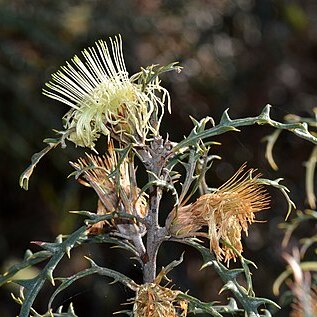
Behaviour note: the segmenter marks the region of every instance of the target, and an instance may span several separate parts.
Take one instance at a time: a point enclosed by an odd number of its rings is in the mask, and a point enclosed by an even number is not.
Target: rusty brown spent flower
[[[124,212],[142,218],[146,216],[148,211],[147,202],[145,194],[139,195],[140,189],[133,185],[131,183],[129,171],[129,162],[127,158],[122,161],[119,168],[119,179],[112,175],[118,165],[118,155],[114,148],[113,142],[109,141],[107,155],[101,156],[86,154],[86,158],[81,158],[75,163],[71,162],[71,164],[79,173],[78,181],[85,186],[92,187],[99,197],[97,212],[99,214],[105,214],[115,212]],[[105,224],[103,223],[98,223],[92,228],[97,230]]]
[[[210,241],[210,250],[214,252],[218,260],[223,260],[228,263],[231,259],[236,259],[237,255],[242,253],[243,249],[241,238],[242,231],[248,234],[248,226],[255,221],[255,213],[262,210],[269,208],[269,198],[267,193],[263,187],[258,181],[260,174],[253,176],[255,169],[250,169],[245,172],[245,163],[232,177],[215,191],[201,196],[192,204],[173,210],[167,221],[170,233],[175,236],[181,237],[200,236],[206,236]],[[199,231],[204,226],[208,226],[208,233]]]

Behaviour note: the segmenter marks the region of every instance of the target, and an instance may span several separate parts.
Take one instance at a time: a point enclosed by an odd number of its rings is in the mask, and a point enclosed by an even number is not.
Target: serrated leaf
[[[238,308],[234,300],[232,299],[230,300],[228,305],[217,305],[213,302],[209,303],[203,302],[196,298],[186,293],[180,292],[177,296],[178,299],[184,300],[188,302],[189,313],[190,312],[196,315],[197,314],[202,314],[202,313],[217,317],[223,317],[222,313],[231,314],[235,315],[235,314],[244,312],[243,311],[243,310]]]
[[[118,213],[114,212],[109,214],[96,214],[95,212],[91,212],[83,210],[78,210],[80,211],[69,211],[69,213],[71,213],[85,216],[89,218],[85,220],[85,224],[90,225],[107,220],[109,220],[117,218],[129,219],[138,221],[142,223],[143,221],[144,223],[144,219],[134,215],[126,213]]]
[[[59,143],[49,143],[49,145],[45,147],[42,151],[39,152],[34,154],[31,159],[31,163],[29,167],[22,173],[19,180],[19,184],[24,190],[28,190],[29,182],[29,180],[34,170],[34,169],[43,156],[44,156],[51,150],[55,148],[58,144]]]
[[[74,247],[78,241],[86,231],[86,226],[83,226],[77,230],[72,234],[67,237],[60,245],[60,249],[54,253],[49,261],[43,269],[38,276],[31,280],[29,280],[29,283],[24,282],[25,292],[25,299],[23,302],[20,312],[19,317],[28,317],[33,303],[38,294],[42,287],[48,276],[52,274],[53,271],[64,255],[67,247]]]
[[[147,85],[148,85],[155,80],[156,80],[157,77],[166,72],[175,71],[179,73],[181,71],[182,67],[178,66],[179,62],[174,62],[164,66],[157,65],[159,64],[149,66],[145,68],[141,68],[141,72],[138,73],[132,76],[131,81],[137,80],[142,86],[142,90],[144,90]]]
[[[28,190],[29,180],[36,166],[43,157],[44,156],[53,149],[59,145],[63,148],[67,147],[66,146],[65,141],[68,136],[74,131],[74,127],[70,129],[65,131],[52,130],[55,132],[60,135],[62,135],[58,138],[47,138],[42,141],[48,145],[45,148],[39,152],[34,154],[31,158],[31,163],[29,167],[21,174],[19,181],[20,187],[21,187],[26,190]]]
[[[75,313],[74,308],[72,303],[71,303],[68,308],[67,312],[62,312],[64,308],[63,306],[58,307],[55,313],[54,311],[50,310],[46,313],[44,315],[40,314],[39,314],[33,310],[32,309],[32,313],[31,317],[78,317]]]
[[[91,267],[75,274],[67,278],[60,278],[61,283],[57,289],[54,292],[51,297],[49,302],[48,307],[51,308],[53,302],[57,295],[78,280],[84,277],[92,275],[97,274],[109,277],[116,281],[120,282],[135,291],[138,285],[131,279],[121,273],[111,269],[100,267],[92,260],[86,257],[86,258],[90,263]]]
[[[228,107],[223,113],[220,121],[220,125],[226,126],[224,125],[230,125],[232,121],[230,117],[228,111],[229,111]]]
[[[113,244],[118,248],[120,248],[132,253],[135,257],[139,257],[139,254],[135,247],[131,242],[114,237],[107,234],[98,234],[100,235],[95,235],[89,236],[86,242],[89,243],[108,243]]]
[[[181,264],[183,261],[183,257],[184,253],[182,253],[180,259],[178,260],[174,260],[165,267],[162,267],[161,271],[160,272],[155,279],[155,283],[159,285],[164,277],[167,281],[171,281],[167,278],[167,274],[177,266]]]
[[[237,273],[236,269],[231,270],[227,268],[221,263],[216,260],[213,254],[210,253],[209,249],[206,248],[192,239],[185,240],[180,240],[180,242],[190,245],[199,251],[203,257],[203,261],[213,267],[217,274],[218,274],[225,284],[224,289],[230,289],[230,290],[243,307],[248,317],[253,314],[253,316],[260,317],[258,310],[259,306],[269,304],[274,306],[279,307],[276,303],[268,299],[264,298],[255,297],[251,291],[246,289],[238,283],[237,278]],[[250,274],[250,272],[243,269],[244,274]]]
[[[150,188],[154,186],[157,187],[164,188],[168,191],[171,191],[173,196],[175,197],[175,201],[174,206],[178,205],[179,204],[179,200],[178,193],[176,189],[173,184],[164,180],[157,178],[157,176],[152,173],[151,174],[152,176],[156,178],[156,179],[150,181],[145,185],[143,186],[138,195],[138,198],[142,196],[143,192],[144,193]]]
[[[172,150],[176,153],[183,150],[187,148],[191,145],[195,145],[197,141],[222,134],[229,131],[239,131],[237,127],[248,126],[258,124],[260,125],[267,124],[278,129],[287,130],[302,138],[311,142],[317,145],[317,137],[316,137],[310,133],[306,125],[302,123],[283,123],[270,119],[270,105],[267,105],[258,116],[239,119],[228,119],[228,115],[225,111],[223,122],[213,127],[203,131],[197,133],[197,127],[195,126],[187,138],[177,144]]]

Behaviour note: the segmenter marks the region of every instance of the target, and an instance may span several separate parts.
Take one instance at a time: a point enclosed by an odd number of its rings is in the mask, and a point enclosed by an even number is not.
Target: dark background
[[[67,213],[68,210],[95,210],[96,198],[90,190],[83,188],[68,176],[73,170],[67,163],[84,152],[71,144],[64,150],[58,149],[50,153],[38,166],[31,180],[29,192],[22,191],[18,184],[19,176],[28,164],[32,154],[43,148],[43,139],[54,135],[51,129],[62,129],[61,118],[68,108],[42,95],[41,89],[52,73],[81,50],[92,45],[96,40],[122,34],[125,58],[130,74],[137,72],[139,67],[158,63],[163,65],[177,60],[184,68],[181,74],[167,74],[162,77],[163,85],[170,90],[173,106],[172,115],[166,115],[162,128],[176,142],[189,132],[192,126],[189,116],[199,119],[208,115],[218,121],[223,111],[229,106],[232,118],[257,115],[268,102],[273,105],[272,116],[280,120],[290,112],[309,117],[316,104],[317,64],[317,5],[316,1],[188,0],[65,1],[37,0],[20,1],[0,0],[0,186],[1,200],[0,223],[0,265],[2,269],[22,258],[25,249],[39,250],[29,242],[35,240],[51,241],[60,233],[67,234],[81,225],[82,218]],[[303,161],[309,157],[312,146],[290,134],[283,133],[274,155],[281,170],[273,172],[264,158],[265,145],[260,140],[273,130],[267,127],[250,127],[239,133],[229,133],[216,139],[223,144],[214,148],[215,154],[222,156],[222,161],[215,164],[209,175],[209,183],[217,187],[247,160],[250,167],[256,167],[268,178],[284,177],[299,208],[305,208]],[[245,244],[245,256],[257,262],[258,270],[254,270],[254,284],[257,296],[273,298],[272,283],[285,265],[281,256],[281,233],[277,225],[284,220],[287,207],[279,192],[271,190],[273,203],[270,210],[258,216],[267,222],[253,224]],[[91,277],[80,281],[61,298],[56,299],[56,305],[74,303],[79,316],[110,316],[112,312],[124,309],[120,304],[133,295],[120,285],[109,285],[105,278]],[[201,262],[197,252],[186,250],[184,264],[172,275],[176,285],[205,300],[224,300],[230,294],[217,295],[222,285],[211,269],[198,272]],[[98,264],[114,268],[139,280],[140,274],[138,265],[130,265],[124,252],[97,246],[89,250],[83,247],[75,251],[71,260],[65,259],[57,275],[71,274],[88,265],[82,256],[89,254]],[[19,309],[10,298],[10,292],[17,290],[9,286],[0,289],[0,317],[15,316]],[[168,244],[161,247],[159,264],[164,265],[179,256],[184,248]],[[44,313],[47,296],[51,290],[47,286],[36,304],[40,312]],[[288,316],[287,310],[283,309],[275,316]],[[166,195],[163,206],[168,206],[170,197]],[[31,269],[24,274],[35,274]]]

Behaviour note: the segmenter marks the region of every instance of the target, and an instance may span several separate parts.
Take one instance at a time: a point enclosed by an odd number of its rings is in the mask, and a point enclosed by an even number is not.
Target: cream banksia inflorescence
[[[206,236],[210,241],[210,250],[214,252],[218,260],[224,260],[228,262],[243,251],[241,236],[242,231],[248,234],[248,225],[255,221],[255,213],[262,210],[269,208],[269,198],[262,185],[258,183],[259,174],[252,176],[253,170],[243,172],[245,166],[242,166],[229,180],[212,193],[205,194],[198,198],[193,204],[183,206],[173,210],[167,221],[170,233],[175,236],[181,237],[200,236]],[[199,231],[203,226],[208,226],[208,233]]]
[[[163,114],[166,99],[169,107],[169,95],[166,89],[162,88],[158,79],[145,86],[137,83],[137,75],[129,77],[123,57],[121,36],[110,39],[111,49],[110,51],[106,42],[101,40],[97,42],[95,47],[91,47],[82,51],[84,62],[77,55],[72,59],[72,63],[67,62],[59,71],[52,75],[52,80],[46,84],[47,89],[43,89],[43,93],[50,98],[55,99],[71,107],[64,117],[64,126],[68,132],[68,139],[79,146],[93,148],[97,139],[102,134],[109,137],[112,133],[117,135],[129,137],[133,140],[145,141],[149,132],[157,135],[159,126],[153,126],[150,119],[154,111]]]

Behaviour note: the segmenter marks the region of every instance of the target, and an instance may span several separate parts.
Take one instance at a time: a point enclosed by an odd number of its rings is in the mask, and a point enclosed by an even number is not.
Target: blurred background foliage
[[[58,149],[49,154],[37,167],[27,193],[18,187],[18,178],[29,162],[32,154],[43,148],[42,139],[55,135],[50,129],[62,129],[61,118],[68,108],[41,95],[41,89],[55,71],[75,54],[96,41],[120,33],[123,38],[126,63],[131,74],[138,71],[139,67],[157,63],[164,65],[177,60],[184,68],[181,74],[163,75],[164,85],[171,91],[174,112],[165,118],[163,130],[173,140],[181,140],[191,128],[190,115],[198,119],[208,115],[217,120],[228,106],[232,117],[255,116],[268,102],[273,105],[273,116],[281,120],[290,112],[308,117],[316,106],[317,64],[317,2],[313,0],[292,1],[218,0],[93,0],[89,1],[17,0],[0,0],[0,170],[1,174],[0,251],[1,272],[7,266],[21,259],[26,248],[38,248],[29,241],[36,240],[51,241],[60,233],[69,233],[81,224],[82,219],[66,212],[81,209],[94,210],[97,200],[92,193],[67,177],[72,171],[68,163],[84,152],[71,144],[64,150]],[[214,187],[221,184],[246,160],[249,166],[256,167],[268,178],[284,177],[299,208],[305,208],[303,163],[312,149],[311,145],[290,135],[282,134],[275,153],[280,170],[274,173],[264,159],[265,145],[259,140],[273,130],[266,127],[250,127],[238,134],[230,133],[217,139],[223,146],[215,146],[214,151],[223,158],[210,172],[209,181]],[[266,223],[254,224],[245,242],[246,256],[257,262],[258,268],[254,273],[254,282],[257,295],[273,298],[271,286],[278,273],[282,271],[285,263],[281,257],[281,234],[277,224],[283,221],[287,207],[280,194],[272,191],[272,208],[258,216]],[[109,286],[103,278],[89,278],[80,282],[55,304],[75,302],[79,316],[110,316],[112,312],[123,309],[119,304],[132,295],[120,285]],[[183,266],[172,275],[177,285],[204,300],[223,300],[230,294],[216,295],[222,286],[211,270],[198,272],[201,262],[198,254],[188,249]],[[77,249],[71,261],[65,259],[61,275],[70,274],[87,265],[82,256],[88,253],[99,263],[131,275],[138,281],[140,268],[122,260],[123,252],[97,246],[94,250]],[[0,317],[15,316],[19,309],[10,298],[10,291],[15,291],[11,286],[0,290]],[[160,254],[160,265],[165,265],[181,253],[171,243],[162,247]],[[47,286],[36,306],[44,309],[46,294],[51,291]],[[287,309],[283,309],[275,316],[288,316]],[[162,207],[171,205],[167,196]],[[25,274],[37,274],[31,270]],[[314,229],[308,226],[305,231]]]

